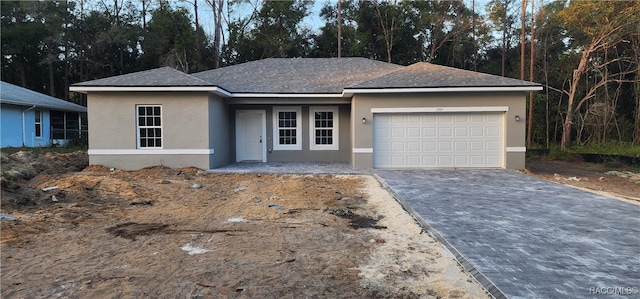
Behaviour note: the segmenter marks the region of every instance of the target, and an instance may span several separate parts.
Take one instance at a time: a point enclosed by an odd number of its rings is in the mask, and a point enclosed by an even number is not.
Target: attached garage
[[[488,112],[438,112],[416,113],[374,113],[373,130],[373,152],[375,168],[461,168],[504,167],[504,112],[496,111]]]

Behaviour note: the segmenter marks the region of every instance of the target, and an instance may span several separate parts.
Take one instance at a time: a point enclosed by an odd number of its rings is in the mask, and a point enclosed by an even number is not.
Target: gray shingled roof
[[[339,94],[347,86],[377,77],[404,68],[398,65],[362,58],[270,58],[193,74],[194,76],[223,88],[232,93],[296,93],[307,94],[311,93],[328,94]]]
[[[163,67],[159,68],[116,76],[73,84],[73,86],[94,86],[133,87],[143,87],[166,86],[212,86],[212,84],[201,80],[193,76],[174,69],[170,67]]]
[[[364,58],[270,58],[192,74],[187,74],[169,67],[165,67],[139,72],[79,83],[72,85],[78,87],[158,87],[203,86],[218,87],[235,94],[249,93],[260,94],[340,94],[346,89],[370,89],[468,87],[532,87],[541,85],[530,82],[421,62],[406,67]]]
[[[394,72],[366,81],[347,87],[360,89],[365,88],[377,89],[388,88],[429,88],[452,87],[526,87],[539,86],[541,84],[509,78],[465,70],[422,62],[418,62]]]
[[[0,103],[17,105],[22,106],[28,106],[30,107],[34,105],[37,107],[63,111],[83,112],[87,111],[86,107],[81,106],[64,100],[53,97],[18,86],[5,82],[1,82],[0,89]]]

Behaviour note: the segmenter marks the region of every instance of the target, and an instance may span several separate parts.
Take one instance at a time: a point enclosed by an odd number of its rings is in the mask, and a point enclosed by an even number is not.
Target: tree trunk
[[[525,79],[525,36],[526,14],[526,0],[522,0],[521,3],[521,15],[522,13],[521,22],[521,35],[520,68],[520,79],[523,80]]]
[[[589,57],[594,50],[598,43],[595,40],[588,45],[586,49],[584,49],[577,68],[573,70],[573,75],[572,80],[569,87],[567,107],[565,119],[563,123],[563,129],[561,141],[561,151],[565,151],[570,146],[571,142],[571,131],[573,123],[573,115],[575,111],[573,105],[575,97],[582,75],[585,73],[588,60]]]
[[[53,63],[53,59],[52,55],[49,54],[47,58],[47,63],[49,71],[49,93],[52,97],[56,97],[55,86]]]
[[[534,4],[535,0],[532,0],[531,5],[531,30],[530,37],[530,60],[529,79],[532,83],[534,80],[534,45],[535,41],[534,32],[535,23]],[[529,106],[528,123],[527,144],[528,148],[532,146],[533,114],[534,105],[533,104],[534,97],[534,93],[530,91],[529,98]]]

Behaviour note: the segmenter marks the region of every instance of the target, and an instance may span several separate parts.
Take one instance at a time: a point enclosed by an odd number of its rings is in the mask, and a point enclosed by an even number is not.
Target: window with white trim
[[[309,107],[310,133],[310,150],[339,150],[339,136],[338,132],[339,128],[338,123],[339,116],[338,107]]]
[[[138,148],[162,148],[162,122],[161,105],[137,105],[137,130]]]
[[[42,136],[42,111],[40,110],[35,110],[34,113],[35,135],[36,138],[41,138]]]
[[[302,148],[301,135],[300,137],[301,129],[301,107],[276,107],[273,111],[274,127],[274,134],[273,132],[274,139],[273,146],[274,150],[301,150]]]

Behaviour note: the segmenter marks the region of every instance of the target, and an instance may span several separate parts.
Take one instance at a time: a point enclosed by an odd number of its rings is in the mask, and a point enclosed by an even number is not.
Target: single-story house
[[[154,165],[173,167],[193,166],[206,169],[215,168],[234,162],[277,162],[326,161],[351,163],[354,168],[498,168],[521,169],[525,167],[525,112],[526,92],[542,90],[541,84],[420,62],[409,66],[404,66],[361,58],[271,58],[192,74],[188,74],[166,67],[74,84],[70,90],[87,94],[89,122],[89,151],[90,163],[125,169],[134,169]]]
[[[70,140],[76,138],[83,128],[82,115],[87,112],[87,108],[70,102],[40,93],[5,82],[0,82],[0,120],[1,128],[0,139],[1,147],[45,147],[54,144],[64,145]]]

